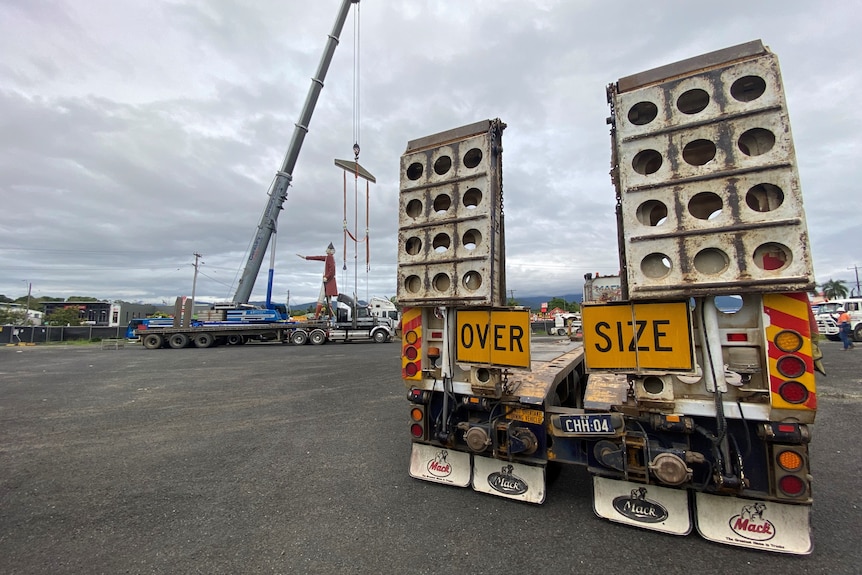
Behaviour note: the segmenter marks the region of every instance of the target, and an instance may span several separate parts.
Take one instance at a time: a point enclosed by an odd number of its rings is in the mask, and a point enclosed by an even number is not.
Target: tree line
[[[25,295],[14,299],[0,293],[0,325],[28,325],[27,309],[45,313],[46,303],[53,302],[97,302],[102,300],[87,296],[72,296],[64,299],[50,296],[29,297]],[[51,314],[44,316],[43,325],[67,325],[76,326],[81,325],[78,309],[59,309]],[[2,304],[20,304],[23,308],[6,306]]]

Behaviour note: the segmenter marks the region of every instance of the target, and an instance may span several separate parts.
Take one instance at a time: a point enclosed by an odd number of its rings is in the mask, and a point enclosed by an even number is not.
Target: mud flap
[[[679,535],[686,535],[691,532],[692,526],[687,491],[682,489],[673,489],[594,476],[594,511],[599,516],[613,521],[646,529]]]
[[[540,504],[544,502],[546,492],[545,481],[545,466],[534,466],[479,456],[474,456],[473,464],[474,468],[472,485],[474,490],[493,495],[533,503]]]
[[[413,443],[411,455],[409,473],[412,477],[428,481],[464,487],[470,485],[471,473],[471,454],[459,452],[436,446]]]
[[[812,546],[810,527],[810,506],[791,505],[768,501],[753,500],[696,493],[696,524],[698,532],[707,540],[730,545],[793,554],[806,555],[812,552]]]

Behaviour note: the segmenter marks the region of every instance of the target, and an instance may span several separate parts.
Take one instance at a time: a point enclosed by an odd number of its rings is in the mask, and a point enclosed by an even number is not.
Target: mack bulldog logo
[[[622,496],[616,497],[613,501],[613,506],[617,512],[626,517],[635,521],[646,523],[658,523],[668,519],[668,511],[659,503],[646,498],[647,492],[647,488],[641,487],[631,490],[630,496]]]
[[[514,475],[512,465],[506,465],[502,467],[500,472],[495,472],[489,475],[487,479],[491,488],[499,492],[509,495],[519,495],[525,493],[528,489],[527,483],[522,479]]]
[[[765,503],[759,502],[755,502],[742,508],[740,513],[730,518],[729,525],[732,531],[738,535],[744,538],[755,541],[767,541],[773,538],[776,533],[774,525],[763,516],[767,508]]]
[[[430,474],[436,477],[446,477],[450,475],[452,471],[452,467],[450,463],[447,463],[448,451],[442,449],[435,457],[435,458],[429,461],[427,465],[427,469]]]

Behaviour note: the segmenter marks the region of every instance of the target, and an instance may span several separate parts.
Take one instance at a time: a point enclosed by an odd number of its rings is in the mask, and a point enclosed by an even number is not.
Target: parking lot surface
[[[820,407],[812,445],[812,467],[815,479],[814,552],[810,557],[790,557],[715,545],[696,536],[674,537],[608,523],[592,514],[590,477],[581,468],[567,468],[550,488],[545,505],[535,506],[411,479],[407,473],[410,447],[398,344],[333,344],[298,347],[275,344],[176,350],[145,350],[138,346],[104,350],[97,346],[0,348],[0,573],[434,573],[760,573],[858,573],[862,560],[862,513],[858,497],[862,450],[855,432],[862,413],[862,349],[840,353],[840,343],[824,343],[828,376],[818,379]]]

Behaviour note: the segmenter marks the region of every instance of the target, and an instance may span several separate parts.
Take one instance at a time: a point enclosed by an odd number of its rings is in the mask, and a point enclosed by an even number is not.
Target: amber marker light
[[[798,351],[803,346],[803,339],[799,333],[789,330],[783,330],[776,334],[773,341],[780,350],[786,353],[790,353]]]

